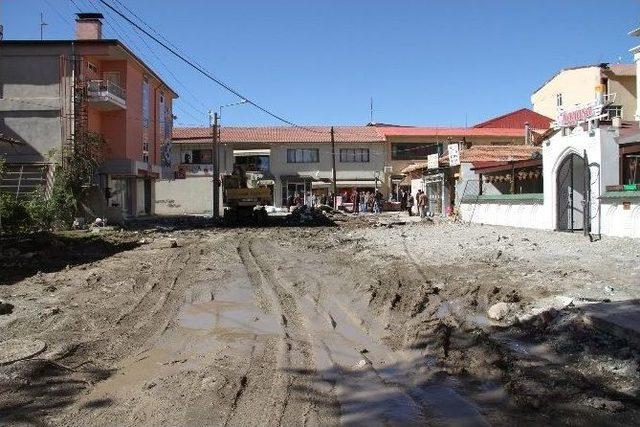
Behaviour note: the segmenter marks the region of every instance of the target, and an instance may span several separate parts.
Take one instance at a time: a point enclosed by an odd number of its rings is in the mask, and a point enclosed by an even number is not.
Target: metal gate
[[[591,184],[590,175],[585,152],[585,158],[573,153],[563,160],[558,170],[557,178],[556,182],[557,186],[557,216],[556,229],[560,231],[583,231],[585,235],[589,233],[590,229],[590,188]]]

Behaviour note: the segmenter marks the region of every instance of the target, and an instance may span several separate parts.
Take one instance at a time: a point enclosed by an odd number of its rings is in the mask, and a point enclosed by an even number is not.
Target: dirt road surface
[[[637,242],[615,238],[589,244],[582,236],[458,224],[413,223],[375,220],[349,220],[336,227],[251,228],[129,232],[104,237],[115,242],[86,258],[78,257],[65,268],[59,263],[37,272],[31,260],[43,254],[25,256],[23,248],[8,254],[23,261],[6,266],[29,273],[6,275],[0,290],[0,299],[13,305],[12,312],[0,316],[0,342],[15,339],[44,341],[47,349],[35,356],[0,366],[0,423],[72,425],[470,425],[558,424],[638,425],[640,415],[638,363],[640,354],[634,345],[595,329],[583,321],[581,305],[639,298],[640,250]],[[499,302],[504,313],[491,320],[486,312]],[[68,243],[57,241],[55,250],[63,253]]]

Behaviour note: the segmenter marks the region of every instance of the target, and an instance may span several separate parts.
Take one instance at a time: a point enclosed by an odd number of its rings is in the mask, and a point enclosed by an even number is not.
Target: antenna
[[[40,37],[42,41],[43,39],[43,33],[44,27],[48,25],[46,22],[44,22],[43,12],[41,12],[40,15]]]
[[[374,111],[373,104],[373,99],[374,98],[370,97],[370,124],[373,124],[373,115]]]
[[[3,26],[0,22],[0,41],[4,40],[3,39],[3,33],[4,31]],[[2,14],[0,9],[0,21],[1,23]],[[1,3],[0,5],[1,7]]]

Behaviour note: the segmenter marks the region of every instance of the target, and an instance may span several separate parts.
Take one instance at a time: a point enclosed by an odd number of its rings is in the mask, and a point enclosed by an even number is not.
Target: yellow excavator
[[[232,174],[223,177],[224,201],[227,208],[225,211],[225,219],[234,221],[241,220],[253,220],[260,222],[266,220],[267,216],[265,206],[272,204],[272,197],[270,189],[266,187],[262,187],[251,182],[247,179],[247,175],[242,166],[235,164],[234,165]]]

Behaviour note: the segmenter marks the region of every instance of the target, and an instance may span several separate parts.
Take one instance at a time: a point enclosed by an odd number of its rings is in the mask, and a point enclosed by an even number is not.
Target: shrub
[[[28,230],[32,225],[32,221],[24,201],[19,199],[14,195],[6,193],[0,193],[0,227],[3,232],[15,233]]]

